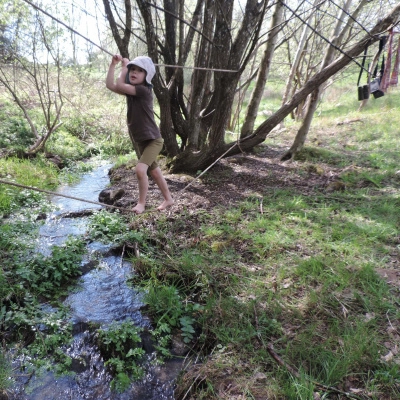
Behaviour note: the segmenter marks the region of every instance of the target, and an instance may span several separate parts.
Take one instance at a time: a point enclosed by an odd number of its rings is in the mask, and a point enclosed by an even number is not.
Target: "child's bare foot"
[[[164,201],[157,209],[157,210],[162,211],[166,209],[172,205],[174,204],[174,200],[170,199],[172,200],[164,200]]]
[[[143,205],[139,203],[133,208],[133,212],[136,212],[134,213],[139,214],[143,213],[145,209],[145,205]]]

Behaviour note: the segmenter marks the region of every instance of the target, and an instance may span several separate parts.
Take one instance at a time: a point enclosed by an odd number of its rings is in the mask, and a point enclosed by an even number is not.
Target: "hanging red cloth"
[[[390,84],[390,73],[392,61],[392,55],[393,35],[393,30],[392,28],[389,32],[388,51],[387,58],[385,66],[383,75],[381,79],[380,88],[382,91],[386,92],[386,91]]]
[[[396,86],[398,83],[399,68],[400,60],[400,36],[398,42],[397,46],[396,57],[395,62],[391,76],[390,81],[390,85],[392,86]]]

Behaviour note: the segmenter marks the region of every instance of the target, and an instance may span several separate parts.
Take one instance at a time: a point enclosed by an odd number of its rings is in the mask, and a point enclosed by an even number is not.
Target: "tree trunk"
[[[400,4],[398,4],[382,19],[358,42],[346,51],[346,54],[340,57],[310,78],[304,86],[287,102],[281,106],[281,108],[265,121],[249,136],[240,140],[237,146],[233,147],[226,155],[233,155],[243,151],[249,151],[255,146],[263,142],[274,127],[278,125],[281,121],[311,93],[331,77],[348,65],[352,60],[363,52],[367,44],[371,44],[379,40],[379,34],[384,31],[397,22],[400,16]],[[187,153],[185,158],[179,155],[171,166],[173,172],[202,170],[228,151],[232,147],[232,143],[222,145],[217,148],[207,149],[203,152],[193,153],[190,157]]]
[[[243,138],[249,135],[253,131],[259,107],[264,91],[266,82],[269,74],[271,63],[279,32],[283,14],[283,2],[277,1],[271,23],[271,27],[268,36],[263,56],[259,68],[259,70],[256,81],[256,85],[252,93],[244,122],[241,131],[240,137]]]
[[[123,36],[120,35],[118,26],[116,22],[113,14],[111,8],[109,0],[103,0],[105,11],[114,39],[117,45],[119,51],[123,58],[129,58],[129,51],[128,47],[132,30],[132,9],[131,0],[124,0],[125,8],[125,26]]]
[[[291,68],[288,78],[286,82],[286,86],[284,94],[282,100],[282,104],[285,104],[287,100],[291,95],[293,91],[293,81],[295,76],[302,57],[307,38],[307,35],[310,29],[308,25],[304,24],[303,30],[301,36]],[[320,0],[314,0],[313,8],[315,7]],[[307,22],[312,18],[313,14],[310,14],[307,20]]]
[[[202,147],[202,142],[201,138],[206,136],[202,132],[204,128],[201,111],[209,101],[211,92],[210,81],[211,72],[203,70],[195,70],[192,75],[191,84],[190,102],[189,127],[188,150],[195,151]],[[206,68],[210,65],[211,59],[211,42],[205,38],[211,36],[215,22],[214,11],[215,4],[214,0],[207,0],[205,6],[203,26],[203,32],[206,37],[201,38],[198,51],[197,51],[195,63],[199,68]]]
[[[241,74],[248,61],[249,56],[256,45],[267,1],[247,0],[246,6],[240,26],[235,37],[231,33],[235,31],[232,23],[233,5],[232,0],[206,0],[204,12],[204,24],[200,33],[199,46],[200,54],[196,54],[195,62],[197,67],[238,71],[233,73],[214,71],[195,70],[193,74],[191,100],[188,109],[188,117],[185,116],[184,108],[179,105],[180,99],[179,92],[183,84],[183,74],[172,68],[167,68],[165,82],[162,78],[161,74],[157,74],[154,80],[154,90],[160,105],[161,112],[160,128],[165,141],[168,156],[172,158],[183,152],[182,157],[188,159],[189,153],[198,149],[202,152],[207,143],[212,147],[217,148],[224,144],[225,129],[231,115],[231,110],[236,87]],[[144,0],[137,0],[140,11],[145,24],[148,53],[157,65],[160,56],[167,60],[172,60],[166,53],[167,49],[172,47],[164,44],[165,36],[159,36],[149,9],[152,5]],[[182,149],[178,148],[176,134],[182,138]],[[196,6],[196,12],[200,13],[201,7],[199,1]],[[170,22],[168,30],[173,30],[175,25]],[[170,10],[160,9],[169,15],[173,14]],[[186,39],[185,46],[185,52],[190,48]],[[187,59],[187,54],[183,53],[181,60]],[[198,22],[198,14],[192,21]],[[172,32],[166,36],[172,40]],[[191,31],[197,28],[190,26]],[[172,17],[179,18],[178,14]],[[186,138],[189,143],[186,147]]]
[[[285,152],[281,158],[282,162],[294,158],[297,153],[302,150],[306,140],[314,115],[319,103],[321,96],[325,89],[325,85],[323,84],[312,93],[309,99],[305,115],[302,124],[297,133],[294,141],[289,150]],[[342,28],[347,12],[351,5],[352,0],[347,0],[341,14],[337,20],[337,22],[331,36],[331,41],[333,45],[329,44],[328,45],[323,62],[322,61],[321,69],[325,68],[334,59],[335,47],[340,46],[345,35],[352,25],[346,24],[342,30]],[[366,2],[366,0],[362,0],[350,18],[355,21]]]

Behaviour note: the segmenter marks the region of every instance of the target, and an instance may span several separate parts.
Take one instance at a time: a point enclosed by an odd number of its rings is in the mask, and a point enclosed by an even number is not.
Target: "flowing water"
[[[181,359],[172,359],[161,365],[154,362],[156,357],[150,346],[147,350],[145,365],[146,375],[142,380],[133,383],[127,391],[121,394],[110,390],[110,384],[112,377],[106,369],[90,328],[91,322],[106,328],[113,321],[133,320],[137,326],[151,329],[150,322],[141,312],[142,302],[140,293],[127,285],[125,280],[133,273],[132,266],[119,255],[112,254],[110,246],[95,242],[89,244],[83,265],[83,271],[88,270],[79,279],[76,291],[68,295],[64,302],[70,309],[70,319],[73,325],[73,342],[64,351],[72,358],[72,375],[58,377],[51,372],[17,377],[17,382],[12,391],[9,399],[22,400],[132,400],[165,400],[174,399],[174,382],[183,365]],[[44,254],[49,254],[52,245],[61,245],[69,235],[84,235],[87,225],[87,217],[65,218],[68,213],[76,213],[89,209],[100,209],[101,205],[95,205],[64,197],[55,196],[51,199],[58,209],[49,215],[40,230],[37,249]],[[97,201],[99,193],[109,184],[108,173],[110,165],[104,165],[85,175],[78,184],[59,188],[58,192],[73,197]],[[96,267],[86,267],[94,257],[99,261]],[[22,361],[16,359],[15,366]]]

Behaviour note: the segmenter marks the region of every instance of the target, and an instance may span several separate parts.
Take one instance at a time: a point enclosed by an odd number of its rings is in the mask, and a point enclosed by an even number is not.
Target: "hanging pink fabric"
[[[390,85],[392,86],[396,86],[398,83],[399,68],[400,60],[400,36],[398,41],[397,48],[397,49],[395,62],[391,76],[390,81]]]
[[[390,74],[392,59],[392,55],[393,35],[393,30],[392,28],[389,32],[388,53],[386,62],[383,75],[381,81],[380,85],[380,89],[385,92],[388,88],[390,83]]]

